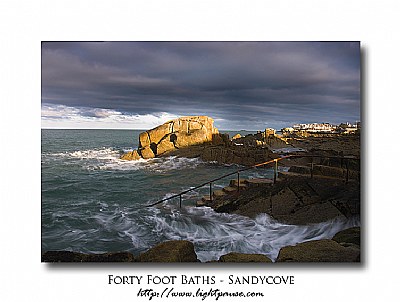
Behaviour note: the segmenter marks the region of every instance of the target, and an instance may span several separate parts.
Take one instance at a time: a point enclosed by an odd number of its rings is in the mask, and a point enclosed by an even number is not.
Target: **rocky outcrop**
[[[335,156],[339,155],[360,157],[360,136],[355,136],[339,135],[324,135],[318,136],[314,135],[309,137],[295,138],[288,138],[287,141],[295,147],[305,149],[310,151],[313,150],[315,154],[326,155],[331,155]],[[329,164],[326,161],[324,164],[325,165]]]
[[[250,147],[244,146],[229,146],[229,147],[222,145],[218,146],[210,146],[204,149],[200,156],[203,161],[215,161],[222,164],[236,164],[248,166],[264,162],[268,160],[273,156],[269,150],[265,148]]]
[[[214,127],[212,118],[205,116],[188,116],[169,121],[153,129],[143,132],[139,136],[139,145],[137,150],[122,155],[121,159],[130,160],[134,160],[142,158],[146,159],[156,157],[177,150],[206,143],[212,143],[219,139],[219,142],[224,142],[223,138],[219,134],[218,129]]]
[[[138,259],[139,262],[198,262],[197,256],[195,252],[193,243],[183,240],[174,240],[172,241],[167,241],[159,244],[139,256]]]
[[[137,150],[134,150],[123,154],[121,157],[121,159],[126,160],[138,160],[142,158],[139,154]]]
[[[242,263],[263,262],[267,263],[271,263],[272,261],[267,256],[260,254],[251,254],[235,253],[234,252],[224,255],[219,258],[218,262],[225,262]]]
[[[279,252],[276,262],[360,262],[360,251],[358,248],[350,247],[345,247],[333,240],[315,240],[302,243],[292,246],[283,247]]]
[[[192,158],[198,157],[205,161],[215,161],[222,164],[236,164],[248,166],[267,161],[275,156],[272,152],[272,146],[287,146],[286,142],[275,135],[275,130],[271,129],[266,129],[266,131],[242,136],[239,133],[230,139],[228,134],[219,133],[218,129],[214,127],[212,118],[205,116],[188,116],[172,120],[153,129],[143,132],[139,136],[139,144],[138,149],[125,153],[120,158],[124,160],[132,160],[145,159],[164,156],[175,156]]]

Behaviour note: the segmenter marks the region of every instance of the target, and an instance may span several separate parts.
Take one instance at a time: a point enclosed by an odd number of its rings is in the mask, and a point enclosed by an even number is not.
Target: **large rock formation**
[[[153,129],[143,132],[139,136],[139,145],[138,149],[124,154],[120,159],[131,160],[136,160],[142,158],[146,159],[156,157],[173,151],[191,146],[199,145],[204,143],[213,142],[213,137],[219,136],[218,129],[214,127],[212,118],[205,116],[188,116],[169,121]]]

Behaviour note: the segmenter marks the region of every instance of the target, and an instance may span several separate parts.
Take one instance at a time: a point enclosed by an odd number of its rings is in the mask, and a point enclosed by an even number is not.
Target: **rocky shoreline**
[[[191,263],[200,263],[195,252],[194,245],[190,241],[182,240],[174,240],[161,243],[141,254],[136,256],[128,252],[122,252],[99,254],[86,254],[68,251],[48,251],[42,254],[42,262],[50,263],[65,262],[120,262],[131,263],[136,262],[178,263],[182,262]],[[355,227],[338,232],[332,239],[317,240],[300,243],[294,246],[282,247],[275,262],[360,262],[360,227]],[[238,263],[272,263],[273,261],[266,256],[261,254],[247,254],[231,252],[230,254],[223,255],[216,261],[208,261],[215,263],[223,262]]]
[[[351,156],[360,157],[360,135],[320,134],[301,136],[294,134],[277,135],[274,129],[268,128],[255,134],[250,134],[243,137],[239,134],[229,138],[228,134],[221,133],[213,124],[213,119],[206,116],[188,116],[169,121],[155,128],[142,132],[139,136],[138,149],[122,154],[121,159],[128,160],[148,159],[156,157],[175,156],[191,158],[198,157],[205,161],[213,161],[223,164],[235,164],[249,166],[280,157],[285,150],[294,150],[295,153],[331,156]],[[300,158],[297,162],[304,162]]]
[[[343,180],[330,177],[321,177],[315,176],[312,178],[306,175],[296,175],[284,178],[280,178],[274,185],[272,181],[268,182],[255,182],[255,180],[240,180],[240,194],[235,188],[238,180],[231,180],[231,186],[223,188],[222,192],[218,191],[214,191],[212,202],[206,195],[202,201],[202,205],[208,206],[214,209],[216,212],[225,213],[237,214],[254,218],[261,213],[265,213],[282,223],[300,225],[305,225],[323,222],[337,218],[347,219],[360,216],[360,196],[359,183],[356,181],[350,181],[346,184]],[[232,193],[228,192],[228,188],[232,188]]]

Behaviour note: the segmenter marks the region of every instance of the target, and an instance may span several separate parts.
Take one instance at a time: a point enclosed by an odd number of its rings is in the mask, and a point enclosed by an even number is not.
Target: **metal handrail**
[[[276,178],[278,165],[278,161],[290,158],[301,157],[308,157],[312,158],[311,167],[311,179],[313,176],[313,157],[321,158],[325,158],[346,159],[346,184],[349,176],[348,161],[350,159],[359,160],[359,158],[352,156],[336,156],[314,155],[291,154],[274,159],[248,167],[240,169],[236,171],[226,174],[222,176],[203,183],[197,186],[183,191],[179,193],[163,199],[149,205],[144,206],[147,207],[151,207],[161,203],[168,200],[178,197],[180,198],[180,209],[182,202],[182,195],[205,186],[209,184],[210,186],[210,201],[212,201],[212,183],[219,180],[238,173],[237,180],[237,185],[238,193],[240,190],[240,172],[246,171],[254,168],[267,165],[275,162],[274,169],[274,183],[276,183]]]

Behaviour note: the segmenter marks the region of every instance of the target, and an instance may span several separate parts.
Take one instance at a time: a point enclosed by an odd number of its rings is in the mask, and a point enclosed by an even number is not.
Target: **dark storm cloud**
[[[97,109],[88,113],[94,116],[106,114],[98,109],[110,109],[126,114],[156,114],[162,112],[178,115],[208,115],[214,117],[221,128],[234,127],[252,129],[261,129],[266,126],[281,127],[297,122],[332,122],[353,121],[359,119],[360,109],[360,54],[359,43],[341,42],[204,42],[106,42],[59,43],[50,42],[42,44],[42,103]]]

